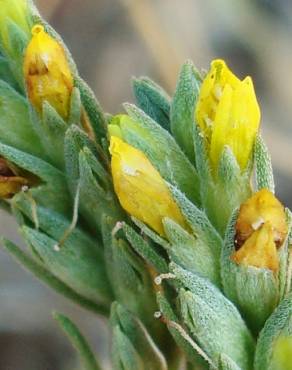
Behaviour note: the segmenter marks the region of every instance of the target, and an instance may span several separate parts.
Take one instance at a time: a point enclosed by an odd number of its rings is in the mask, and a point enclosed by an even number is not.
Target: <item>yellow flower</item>
[[[0,39],[3,44],[5,50],[10,51],[8,27],[8,22],[12,21],[20,27],[25,33],[29,34],[30,30],[29,22],[28,7],[27,0],[0,0]]]
[[[223,60],[214,60],[211,64],[211,68],[203,82],[201,87],[199,99],[196,107],[195,114],[196,121],[200,128],[202,133],[206,139],[207,147],[212,168],[216,170],[223,150],[225,146],[229,146],[237,160],[239,165],[242,170],[246,168],[252,153],[255,138],[259,129],[260,115],[260,111],[254,90],[252,79],[248,77],[241,81],[230,71]]]
[[[274,237],[273,228],[270,222],[265,223],[250,236],[244,243],[240,248],[240,249],[233,254],[232,258],[236,263],[247,266],[252,266],[260,268],[264,268],[272,270],[273,272],[277,272],[279,268],[279,257],[278,257],[276,245],[274,241]]]
[[[238,246],[241,246],[245,240],[249,238],[253,232],[259,228],[263,223],[269,222],[273,228],[274,240],[278,247],[281,245],[286,237],[288,230],[284,207],[276,197],[268,189],[263,189],[253,194],[246,202],[241,205],[238,218],[236,224],[236,241]]]
[[[168,188],[160,174],[152,165],[143,152],[131,146],[117,137],[112,135],[110,145],[110,152],[112,156],[111,163],[111,167],[114,186],[115,191],[122,206],[128,213],[148,225],[161,235],[165,235],[162,222],[163,217],[168,217],[172,219],[183,227],[186,227],[184,219],[178,207],[174,201]]]
[[[46,33],[43,26],[39,25],[35,25],[32,30],[32,38],[25,52],[24,65],[24,73],[28,95],[32,104],[40,114],[42,111],[43,102],[46,101],[66,120],[68,117],[71,93],[73,88],[73,78],[70,69],[63,47],[56,40]]]
[[[15,194],[21,191],[23,187],[31,185],[30,179],[22,176],[16,167],[9,163],[4,159],[0,157],[0,199],[6,199],[11,198]]]
[[[277,250],[283,243],[287,235],[288,229],[284,207],[274,195],[266,189],[262,189],[241,205],[238,218],[236,224],[236,234],[235,243],[238,250],[233,254],[232,259],[239,264],[264,268],[277,272],[279,268],[279,259]]]

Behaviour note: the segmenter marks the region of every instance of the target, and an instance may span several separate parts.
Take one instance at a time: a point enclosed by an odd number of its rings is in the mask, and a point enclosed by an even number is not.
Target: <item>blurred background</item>
[[[113,113],[120,112],[124,101],[133,101],[130,81],[132,76],[147,75],[163,86],[169,94],[173,94],[179,69],[185,59],[191,58],[199,69],[208,67],[211,60],[217,57],[223,58],[241,78],[248,74],[253,77],[262,112],[262,131],[273,157],[278,196],[287,205],[292,206],[292,144],[292,2],[288,0],[76,0],[37,0],[36,4],[44,16],[62,36],[69,47],[83,77],[92,87],[105,110]],[[108,331],[105,323],[62,299],[39,283],[0,250],[0,370],[74,370],[79,368],[74,352],[51,317],[52,308],[68,313],[82,329],[106,366],[108,362],[105,354],[108,350]],[[10,216],[0,213],[0,233],[20,244],[20,239],[17,234],[17,227]]]

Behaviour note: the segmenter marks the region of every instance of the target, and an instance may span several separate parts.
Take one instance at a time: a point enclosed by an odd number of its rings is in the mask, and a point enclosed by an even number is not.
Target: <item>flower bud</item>
[[[232,259],[239,264],[269,269],[274,272],[277,272],[279,268],[279,259],[276,247],[280,247],[287,235],[288,229],[284,207],[271,192],[266,189],[262,189],[242,204],[236,224],[236,232],[235,245],[240,248],[233,254]]]
[[[24,60],[24,73],[28,95],[31,103],[38,112],[42,113],[43,102],[46,101],[58,112],[63,119],[67,120],[69,113],[71,92],[73,88],[73,79],[69,65],[63,48],[60,43],[50,36],[44,29],[43,25],[35,25],[32,29],[32,38],[26,50]]]
[[[13,165],[9,163],[4,159],[0,157],[0,199],[7,199],[11,198],[14,194],[18,193],[25,186],[29,186],[30,182],[27,178],[20,176],[17,169]]]
[[[269,222],[265,223],[248,238],[238,251],[233,254],[232,258],[236,263],[247,266],[252,266],[260,268],[264,268],[269,269],[274,272],[277,272],[279,268],[279,257],[278,257],[276,245],[274,241],[273,227]]]
[[[287,222],[284,207],[276,197],[268,189],[262,189],[256,193],[241,205],[238,218],[236,224],[236,245],[239,247],[257,230],[265,223],[269,222],[272,228],[273,236],[274,241],[278,247],[282,244],[287,234]]]
[[[168,188],[160,174],[152,165],[144,153],[126,143],[117,137],[111,136],[110,151],[112,156],[111,167],[115,191],[122,206],[129,214],[135,217],[148,225],[161,235],[165,235],[162,220],[165,217],[171,218],[183,227],[186,227],[184,219],[178,207],[174,201]]]
[[[0,40],[3,45],[4,49],[10,50],[9,37],[8,25],[9,21],[12,21],[26,33],[29,34],[29,10],[27,0],[0,0]]]
[[[205,78],[202,84],[198,101],[195,112],[196,120],[206,140],[206,143],[212,168],[216,170],[225,146],[229,145],[242,171],[246,168],[251,157],[254,143],[259,127],[260,115],[260,111],[254,90],[252,79],[248,77],[241,81],[231,72],[223,60],[214,60],[211,65],[211,69]]]

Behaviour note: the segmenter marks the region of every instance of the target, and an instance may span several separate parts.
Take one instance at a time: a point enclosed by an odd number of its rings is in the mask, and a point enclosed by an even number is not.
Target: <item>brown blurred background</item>
[[[222,56],[241,78],[248,74],[253,77],[262,112],[262,131],[272,154],[276,178],[278,196],[288,205],[292,206],[291,178],[292,152],[292,46],[292,2],[287,0],[75,0],[37,0],[37,5],[42,13],[63,37],[70,49],[82,75],[92,87],[105,110],[112,112],[120,112],[124,101],[133,101],[130,82],[132,76],[147,75],[162,85],[169,93],[173,93],[179,68],[185,59],[191,58],[199,68],[207,68],[211,59]],[[108,362],[105,354],[108,350],[108,335],[105,323],[62,299],[43,286],[19,267],[0,250],[0,370],[78,370],[75,354],[50,316],[53,308],[70,314],[90,339],[93,346],[106,366]],[[17,228],[12,219],[4,214],[0,214],[0,233],[18,242]]]

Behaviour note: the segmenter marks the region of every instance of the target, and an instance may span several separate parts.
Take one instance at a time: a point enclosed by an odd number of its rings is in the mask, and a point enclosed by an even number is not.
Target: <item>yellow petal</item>
[[[118,198],[123,208],[130,214],[148,225],[161,235],[165,235],[162,223],[163,217],[168,217],[172,219],[183,227],[186,227],[184,219],[178,207],[174,201],[167,186],[157,170],[152,165],[144,153],[128,144],[117,137],[111,136],[110,151],[112,157],[111,162],[111,166],[114,188]]]
[[[233,93],[232,89],[230,85],[225,85],[220,101],[217,106],[215,121],[212,122],[210,142],[209,155],[212,167],[217,169],[218,162],[223,149],[226,144],[227,146],[227,139],[226,135],[229,130],[229,125],[232,106],[233,98]]]
[[[279,268],[279,257],[278,257],[276,245],[274,241],[274,237],[273,228],[270,222],[264,224],[249,237],[241,247],[240,249],[233,254],[232,258],[236,263],[247,266],[252,266],[260,268],[265,268],[270,270],[274,272],[277,272]]]
[[[200,127],[205,139],[212,169],[216,170],[225,146],[229,146],[238,162],[239,166],[243,170],[246,168],[251,157],[255,138],[259,129],[260,115],[259,107],[256,98],[252,81],[250,76],[241,81],[229,70],[224,61],[220,60],[216,60],[212,62],[210,71],[204,80],[201,87],[200,94],[195,113],[196,121]]]
[[[223,60],[220,59],[212,61],[210,70],[206,76],[203,82],[200,90],[200,94],[196,108],[196,120],[199,125],[204,133],[208,128],[208,119],[210,120],[209,122],[214,122],[215,117],[218,104],[220,100],[225,86],[229,85],[232,90],[241,82],[228,68],[226,64]]]
[[[38,112],[42,112],[43,101],[47,101],[65,120],[68,118],[71,93],[73,88],[73,79],[67,59],[63,48],[60,43],[45,32],[44,27],[40,25],[35,25],[32,30],[32,38],[25,52],[24,65],[24,72],[28,95],[32,104]]]
[[[256,230],[264,223],[269,222],[273,227],[274,242],[279,246],[281,245],[286,237],[288,231],[285,211],[284,207],[276,197],[268,189],[263,189],[256,193],[244,203],[241,205],[239,214],[236,225],[236,241],[239,246]]]

